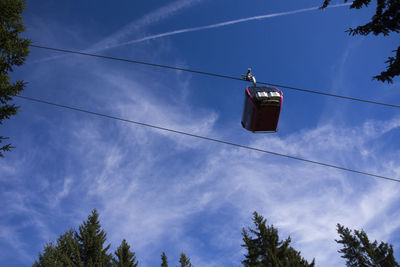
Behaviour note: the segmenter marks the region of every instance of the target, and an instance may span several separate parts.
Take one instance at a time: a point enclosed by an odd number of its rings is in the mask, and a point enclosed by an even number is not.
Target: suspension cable
[[[240,148],[259,152],[287,158],[327,167],[333,168],[345,171],[359,174],[369,176],[376,178],[389,180],[395,182],[400,182],[400,179],[393,178],[385,176],[374,174],[363,171],[356,170],[335,165],[312,160],[266,150],[254,147],[243,145],[222,140],[203,136],[181,131],[159,126],[118,117],[97,112],[87,110],[70,106],[59,104],[44,100],[25,96],[16,96],[16,97],[30,101],[36,102],[62,108],[80,112],[94,115],[111,119],[125,122],[148,127],[159,130],[171,132],[177,134],[184,135],[205,140],[208,141],[220,143]]]
[[[169,69],[182,71],[204,75],[234,80],[243,81],[243,79],[241,78],[225,75],[215,73],[207,72],[172,66],[159,64],[136,60],[123,58],[114,57],[102,55],[63,49],[44,46],[30,44],[31,48],[32,47],[49,50],[60,52],[94,57],[125,62],[150,66]],[[302,92],[315,94],[338,98],[378,105],[390,107],[395,108],[400,108],[400,105],[392,104],[370,100],[328,93],[320,91],[311,90],[295,87],[277,84],[262,82],[258,81],[259,84],[261,84],[279,87]]]

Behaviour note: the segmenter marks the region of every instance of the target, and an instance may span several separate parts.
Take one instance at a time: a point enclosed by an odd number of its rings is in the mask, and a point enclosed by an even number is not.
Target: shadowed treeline
[[[39,253],[39,257],[32,267],[69,266],[105,266],[128,267],[138,267],[139,263],[129,244],[124,238],[113,255],[109,252],[110,244],[106,245],[106,234],[100,225],[98,212],[95,208],[87,219],[79,227],[77,231],[70,229],[60,236],[55,243],[51,242],[45,245],[43,252]],[[300,252],[290,246],[291,238],[289,237],[284,240],[279,239],[278,230],[272,225],[267,225],[265,218],[254,211],[253,216],[254,229],[250,227],[242,229],[243,242],[242,246],[246,249],[242,263],[244,267],[265,266],[298,266],[311,267],[315,266],[315,258],[310,263],[302,257]],[[363,230],[359,231],[355,230],[354,233],[349,229],[339,224],[337,228],[340,238],[335,241],[344,247],[339,251],[346,260],[346,266],[400,266],[395,260],[392,245],[382,242],[378,245],[378,241],[370,242],[367,235]],[[181,267],[193,267],[192,263],[185,253],[181,253],[179,263]],[[162,251],[161,258],[161,267],[168,267],[168,256]]]

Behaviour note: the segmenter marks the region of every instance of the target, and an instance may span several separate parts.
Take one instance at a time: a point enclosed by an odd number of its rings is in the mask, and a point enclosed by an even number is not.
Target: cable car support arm
[[[242,76],[245,81],[248,81],[253,82],[254,88],[256,85],[256,80],[255,76],[251,73],[251,68],[248,68],[247,74],[246,75],[242,75]]]

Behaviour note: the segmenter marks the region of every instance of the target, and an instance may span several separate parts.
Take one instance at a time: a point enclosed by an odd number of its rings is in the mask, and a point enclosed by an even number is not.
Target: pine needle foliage
[[[136,259],[134,251],[130,251],[130,247],[128,243],[127,243],[125,239],[124,238],[120,245],[115,252],[116,258],[117,259],[113,259],[113,262],[115,267],[136,267],[138,266],[138,262]]]
[[[79,231],[69,230],[58,238],[56,244],[52,242],[48,243],[44,248],[43,253],[39,253],[39,259],[32,265],[35,267],[56,267],[60,266],[75,267],[107,267],[116,266],[137,267],[138,265],[134,252],[130,250],[130,247],[124,238],[121,244],[115,252],[116,258],[107,252],[111,245],[105,246],[106,238],[106,234],[100,225],[98,212],[95,208],[87,219],[79,227]]]
[[[314,266],[314,260],[310,263],[301,257],[300,252],[293,249],[290,245],[291,240],[289,236],[286,240],[279,241],[278,230],[272,225],[270,226],[266,225],[266,220],[255,211],[253,214],[254,229],[249,227],[247,230],[243,228],[242,233],[244,244],[241,246],[246,248],[247,252],[244,256],[246,257],[242,262],[243,265],[247,267],[261,267],[300,266]]]
[[[81,260],[79,250],[79,246],[78,242],[74,239],[74,231],[71,229],[59,237],[55,246],[51,241],[45,246],[43,254],[39,253],[39,260],[32,265],[35,267],[55,267],[62,266],[75,267],[79,267],[83,266]]]
[[[337,223],[337,231],[341,239],[335,241],[340,244],[344,247],[337,252],[344,254],[340,257],[346,259],[346,265],[349,267],[356,267],[360,266],[365,267],[400,267],[394,258],[392,245],[382,242],[378,246],[378,242],[376,240],[371,243],[366,233],[362,230],[360,231],[354,229],[354,235],[351,230]]]
[[[377,0],[377,4],[376,11],[370,22],[355,28],[350,28],[347,32],[351,35],[369,35],[371,32],[375,35],[381,35],[388,36],[391,32],[400,33],[400,0]],[[372,78],[384,82],[393,83],[393,78],[400,75],[400,46],[391,52],[395,52],[395,56],[389,57],[385,63],[389,63],[386,70],[381,72],[381,74],[375,76]],[[350,8],[360,9],[368,6],[371,2],[371,0],[354,0],[350,6]],[[325,8],[330,4],[331,0],[324,0],[323,4],[321,9]],[[348,0],[343,0],[346,4]]]
[[[100,267],[107,266],[111,266],[112,255],[107,252],[111,245],[104,246],[106,239],[106,233],[102,230],[98,219],[99,215],[96,209],[94,209],[91,215],[89,215],[87,220],[79,227],[79,232],[75,233],[75,239],[79,242],[80,248],[79,247],[80,254],[83,264],[83,266],[88,267],[96,266]]]
[[[162,252],[161,256],[162,264],[161,262],[161,267],[168,267],[168,260],[166,255],[165,252]]]
[[[79,227],[79,231],[69,230],[58,238],[56,243],[51,242],[45,245],[43,252],[39,253],[38,260],[31,266],[36,267],[59,267],[63,266],[72,267],[135,267],[139,265],[135,255],[125,238],[114,253],[116,258],[107,252],[110,246],[105,246],[106,236],[99,222],[99,216],[95,208],[87,219]],[[246,267],[315,267],[315,260],[309,263],[302,257],[300,253],[290,246],[291,238],[289,237],[284,240],[279,239],[278,230],[272,225],[267,225],[267,221],[255,211],[253,217],[254,228],[242,228],[243,242],[242,247],[246,248],[245,258],[241,263]],[[341,239],[335,241],[344,247],[337,252],[342,253],[341,257],[346,259],[346,265],[350,267],[400,267],[394,257],[392,245],[382,242],[378,245],[378,241],[370,242],[367,235],[363,230],[353,232],[338,223],[337,230]],[[179,267],[193,267],[190,260],[185,253],[180,253]],[[161,258],[161,267],[168,267],[168,260],[166,254],[162,251]]]
[[[16,81],[12,84],[9,73],[14,71],[14,66],[19,66],[23,65],[29,53],[30,40],[18,36],[25,30],[25,29],[21,15],[25,7],[25,2],[22,0],[0,0],[0,126],[3,122],[3,120],[8,119],[12,116],[17,114],[18,108],[15,104],[8,104],[12,99],[22,91],[26,83],[22,81]],[[10,151],[12,147],[10,143],[0,146],[0,157],[4,157],[3,152]],[[9,138],[8,137],[0,136],[0,144]]]
[[[180,267],[193,267],[193,266],[190,261],[190,257],[189,259],[185,254],[186,253],[181,253],[180,256],[180,261],[179,259]]]
[[[31,266],[36,267],[50,267],[54,266],[55,267],[62,266],[62,262],[60,260],[60,256],[58,252],[60,252],[58,250],[52,242],[51,242],[47,244],[46,244],[44,248],[43,254],[39,252],[39,259]]]

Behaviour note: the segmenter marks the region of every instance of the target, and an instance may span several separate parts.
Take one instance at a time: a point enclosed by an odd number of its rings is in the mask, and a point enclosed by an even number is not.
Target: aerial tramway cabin
[[[278,89],[273,87],[261,86],[251,86],[245,88],[245,94],[244,105],[241,123],[244,128],[252,132],[276,132],[277,130],[280,113],[281,108],[283,100],[283,93]]]

